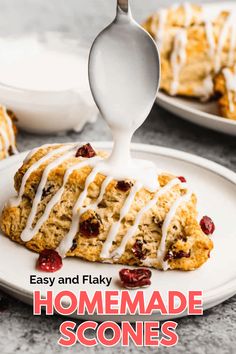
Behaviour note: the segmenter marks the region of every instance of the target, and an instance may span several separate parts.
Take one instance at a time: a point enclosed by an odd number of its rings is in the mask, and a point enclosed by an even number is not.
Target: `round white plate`
[[[231,120],[221,117],[219,114],[217,103],[216,101],[207,103],[198,102],[197,100],[181,97],[172,97],[160,91],[157,96],[157,103],[162,107],[180,117],[186,120],[204,127],[217,131],[235,136],[236,136],[236,121]],[[232,1],[227,2],[223,1],[218,2],[208,3],[202,4],[209,13],[209,15],[213,17],[221,11],[224,10],[236,10],[236,3]]]
[[[216,232],[212,238],[215,246],[209,261],[199,269],[191,272],[171,271],[164,272],[152,269],[152,285],[143,291],[148,300],[153,290],[159,290],[165,299],[167,290],[177,290],[185,293],[190,290],[202,290],[204,309],[217,305],[236,293],[236,259],[235,255],[236,241],[236,232],[234,226],[234,221],[236,213],[236,174],[229,170],[215,163],[202,158],[179,151],[149,145],[133,144],[132,148],[134,156],[153,160],[162,170],[186,177],[191,187],[198,196],[199,217],[207,214],[214,219],[216,226]],[[118,279],[118,271],[124,266],[85,262],[81,260],[69,258],[65,259],[63,269],[53,274],[39,272],[34,268],[38,255],[11,241],[1,234],[0,239],[0,285],[5,291],[27,303],[32,304],[32,291],[39,288],[43,293],[51,288],[44,286],[29,285],[29,280],[31,273],[40,276],[71,276],[90,274],[94,276],[102,275],[113,278],[109,288],[102,285],[69,285],[65,288],[73,291],[86,290],[90,297],[97,290],[120,290]],[[14,194],[13,183],[13,176],[27,153],[23,153],[0,162],[0,206],[2,207],[5,201]],[[127,320],[134,321],[142,318],[138,314],[134,316],[113,316],[113,320]],[[110,150],[111,143],[94,143],[94,147]],[[52,289],[56,292],[63,290],[66,286],[56,285]],[[93,320],[103,320],[108,317],[94,315]],[[157,314],[153,314],[152,319],[158,320],[164,318]],[[86,315],[80,318],[92,318]],[[130,292],[134,294],[135,290]]]
[[[230,120],[217,115],[217,102],[214,101],[206,103],[202,103],[197,101],[197,100],[180,97],[172,97],[160,91],[157,96],[157,104],[174,114],[186,120],[201,126],[220,132],[236,136],[236,121]]]

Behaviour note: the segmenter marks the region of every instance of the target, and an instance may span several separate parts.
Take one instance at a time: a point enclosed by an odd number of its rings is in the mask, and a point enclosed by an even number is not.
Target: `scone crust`
[[[227,88],[226,79],[224,73],[224,69],[229,70],[232,74],[232,76],[236,76],[235,67],[235,66],[228,68],[224,68],[215,76],[214,81],[214,89],[215,93],[218,98],[218,103],[220,114],[224,117],[229,119],[236,120],[236,92],[232,91]]]
[[[16,139],[17,129],[15,124],[13,123],[17,120],[13,112],[6,109],[4,106],[0,105],[0,160],[5,159],[5,158],[14,154],[15,147],[16,145]],[[6,138],[9,142],[9,147],[7,150],[5,145],[6,144],[5,140]],[[7,120],[6,119],[6,114],[7,114],[10,120],[10,127]],[[3,136],[2,131],[4,132],[5,137]]]

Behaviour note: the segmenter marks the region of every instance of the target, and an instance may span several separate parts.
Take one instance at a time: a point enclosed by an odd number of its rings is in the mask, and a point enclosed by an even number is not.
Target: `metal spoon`
[[[149,34],[133,19],[128,0],[117,0],[117,13],[114,21],[99,34],[95,40],[90,51],[89,64],[89,78],[91,90],[95,101],[102,115],[109,125],[112,131],[115,142],[115,146],[123,144],[124,153],[128,153],[127,146],[134,132],[144,121],[147,117],[155,101],[160,79],[160,60],[157,46]]]

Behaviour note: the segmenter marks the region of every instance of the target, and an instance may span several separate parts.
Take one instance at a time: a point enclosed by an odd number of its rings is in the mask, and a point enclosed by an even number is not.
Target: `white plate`
[[[179,97],[172,97],[160,91],[157,96],[157,103],[162,107],[176,115],[186,120],[201,126],[217,131],[235,136],[236,136],[236,121],[230,120],[217,115],[217,102],[213,101],[208,103],[202,103],[197,101],[197,100]]]
[[[153,290],[159,290],[165,298],[166,290],[177,290],[185,293],[189,290],[203,290],[203,296],[204,310],[216,305],[236,294],[236,259],[235,255],[236,241],[236,232],[234,226],[236,211],[236,174],[229,170],[215,163],[202,158],[179,151],[149,145],[133,144],[132,148],[134,156],[153,160],[161,169],[186,177],[191,187],[198,195],[198,207],[200,216],[207,214],[214,219],[216,226],[216,231],[213,237],[215,247],[208,262],[199,269],[192,272],[170,271],[164,272],[153,269],[152,285],[143,291],[148,298]],[[29,284],[29,278],[32,273],[43,276],[48,275],[35,270],[34,266],[38,256],[34,253],[19,245],[14,243],[1,234],[0,239],[0,286],[10,294],[28,303],[32,303],[32,291],[37,287]],[[108,290],[119,290],[118,273],[122,266],[86,262],[79,259],[66,258],[63,268],[51,276],[72,276],[78,274],[102,275],[112,277],[112,282]],[[13,185],[13,177],[16,170],[21,164],[26,154],[22,153],[0,163],[0,205],[2,206],[5,200],[14,194]],[[67,289],[77,291],[84,289],[91,295],[97,290],[105,290],[105,286],[93,285],[69,285]],[[118,321],[125,319],[132,321],[142,318],[138,314],[135,316],[112,316]],[[93,143],[98,148],[110,149],[111,143]],[[56,292],[62,290],[65,286],[56,285],[53,290]],[[155,313],[152,318],[156,320],[164,318]],[[92,316],[96,320],[104,320],[106,317]],[[52,288],[39,287],[43,292]],[[85,314],[84,319],[88,318]],[[134,294],[135,290],[130,292]]]
[[[203,103],[197,101],[197,100],[179,97],[172,97],[160,91],[157,96],[157,103],[161,106],[167,110],[184,119],[204,127],[235,136],[236,136],[236,121],[231,120],[224,118],[220,116],[218,111],[217,102]],[[210,16],[214,17],[219,11],[226,10],[236,10],[236,3],[232,1],[230,2],[221,1],[217,3],[207,3],[202,5],[208,10]]]

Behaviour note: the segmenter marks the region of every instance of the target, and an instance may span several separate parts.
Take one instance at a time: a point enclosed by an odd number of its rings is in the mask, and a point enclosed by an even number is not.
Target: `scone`
[[[214,95],[213,84],[213,78],[224,66],[233,65],[236,60],[236,17],[234,12],[223,11],[213,15],[202,6],[187,4],[177,6],[173,6],[168,9],[163,9],[149,18],[144,25],[145,29],[149,32],[158,43],[161,54],[161,61],[162,73],[161,88],[171,95],[179,95],[207,99]]]
[[[16,134],[16,128],[13,122],[15,118],[13,113],[9,111],[7,111],[5,107],[0,105],[0,160],[1,160],[7,157],[16,153],[17,153],[15,136]]]
[[[236,120],[236,66],[232,66],[234,67],[226,68],[222,69],[220,73],[215,77],[214,82],[214,90],[218,98],[218,102],[220,113],[225,117],[231,119]]]
[[[41,252],[46,249],[56,250],[62,256],[76,256],[92,262],[103,262],[152,267],[165,270],[169,269],[194,270],[207,261],[213,246],[211,239],[205,234],[197,221],[196,196],[189,190],[184,177],[177,178],[165,172],[157,175],[160,187],[156,192],[152,193],[133,180],[118,181],[99,172],[97,163],[108,156],[102,151],[95,152],[89,143],[80,147],[71,144],[44,146],[30,153],[15,176],[15,186],[18,196],[10,201],[4,208],[1,218],[1,229],[8,237],[34,251]]]

